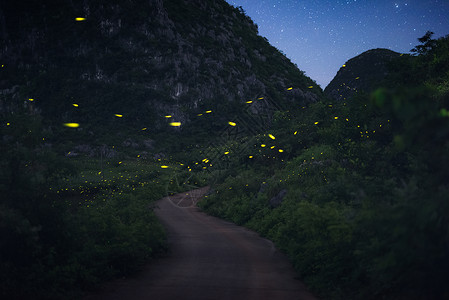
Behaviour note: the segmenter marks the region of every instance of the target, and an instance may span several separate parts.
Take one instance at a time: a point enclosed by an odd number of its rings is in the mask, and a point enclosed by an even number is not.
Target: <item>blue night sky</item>
[[[324,89],[344,63],[351,58],[370,49],[379,48],[387,48],[397,52],[406,53],[420,42],[416,40],[425,34],[427,30],[433,31],[436,38],[449,34],[449,0],[350,0],[346,1],[335,0],[227,0],[232,6],[242,6],[246,13],[259,26],[259,34],[267,38],[271,44],[282,51],[303,71]]]

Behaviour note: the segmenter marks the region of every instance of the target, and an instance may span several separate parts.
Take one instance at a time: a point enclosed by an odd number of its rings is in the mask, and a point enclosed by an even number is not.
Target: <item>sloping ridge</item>
[[[178,0],[82,1],[65,1],[43,0],[29,6],[13,1],[1,2],[0,13],[1,38],[0,59],[6,67],[2,70],[5,75],[0,82],[0,94],[19,103],[28,97],[36,99],[33,104],[49,123],[72,122],[76,119],[80,124],[79,132],[88,131],[94,135],[101,130],[109,132],[111,125],[124,124],[133,128],[150,127],[157,130],[168,128],[166,115],[183,124],[191,123],[197,114],[207,110],[216,110],[220,112],[212,122],[224,121],[230,115],[239,114],[240,104],[263,97],[263,101],[253,103],[252,112],[265,113],[285,106],[316,101],[322,93],[315,83],[264,38],[258,35],[258,28],[242,9],[233,7],[223,0],[195,1]],[[113,114],[119,114],[123,116],[119,123]],[[78,104],[80,109],[74,109],[72,103]],[[307,89],[311,85],[315,86],[314,90]]]
[[[341,67],[333,79],[325,89],[324,92],[329,98],[337,100],[344,100],[348,99],[355,94],[362,91],[369,92],[387,76],[388,72],[388,63],[401,54],[387,49],[378,48],[367,51],[347,61],[344,66]]]

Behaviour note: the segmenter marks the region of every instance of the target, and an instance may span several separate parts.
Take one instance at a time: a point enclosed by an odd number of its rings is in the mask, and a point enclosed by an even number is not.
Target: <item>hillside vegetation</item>
[[[326,98],[319,86],[258,34],[257,27],[243,11],[220,0],[108,1],[63,2],[47,0],[25,5],[12,1],[0,2],[0,121],[2,138],[0,164],[0,299],[49,299],[76,298],[100,282],[134,273],[146,262],[166,252],[165,232],[149,208],[152,202],[168,194],[210,184],[213,190],[200,205],[205,211],[253,229],[274,241],[290,258],[301,277],[316,294],[328,299],[437,299],[449,296],[445,281],[449,274],[449,205],[447,201],[449,168],[449,37],[433,40],[430,33],[421,38],[413,56],[403,54],[392,62],[387,79],[375,90],[337,101]]]
[[[278,112],[271,132],[252,138],[252,147],[243,155],[233,160],[232,167],[215,177],[215,191],[200,204],[204,210],[255,230],[273,241],[288,254],[300,275],[313,291],[327,299],[443,299],[449,296],[446,281],[449,275],[449,204],[448,200],[449,152],[449,36],[434,41],[429,33],[415,49],[417,56],[404,55],[395,60],[391,67],[392,72],[380,88],[369,94],[360,93],[347,101],[322,101],[293,110]]]

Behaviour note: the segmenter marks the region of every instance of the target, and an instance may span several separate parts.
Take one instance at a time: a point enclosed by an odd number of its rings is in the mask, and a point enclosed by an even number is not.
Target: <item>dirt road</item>
[[[295,277],[294,271],[285,257],[275,249],[271,242],[244,228],[207,215],[195,207],[196,202],[207,192],[207,187],[161,199],[156,204],[155,212],[167,229],[170,252],[168,256],[152,263],[136,278],[117,280],[103,288],[103,292],[97,295],[92,295],[86,299],[196,299],[230,299],[234,300],[245,299],[299,299],[310,300],[315,299]]]

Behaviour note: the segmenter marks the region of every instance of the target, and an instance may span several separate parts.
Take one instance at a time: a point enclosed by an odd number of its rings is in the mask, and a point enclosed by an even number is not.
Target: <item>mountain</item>
[[[76,136],[97,141],[114,138],[124,140],[132,133],[139,133],[142,128],[148,128],[148,134],[164,136],[169,133],[209,131],[208,136],[242,114],[271,116],[273,111],[316,101],[322,96],[322,90],[287,58],[258,34],[257,27],[241,8],[236,8],[221,0],[150,0],[66,1],[45,0],[24,5],[13,0],[0,3],[0,60],[3,66],[0,82],[1,112],[10,112],[25,104],[30,111],[42,116],[52,132],[68,134],[61,124],[71,122],[80,123]],[[207,121],[198,121],[199,115],[207,111]],[[168,125],[172,122],[180,122],[182,126],[174,128]]]
[[[385,79],[388,74],[388,62],[401,55],[399,53],[386,49],[379,48],[370,50],[369,50],[347,61],[339,70],[334,78],[324,90],[325,94],[330,98],[337,100],[345,100],[360,91],[369,92],[384,79]]]

